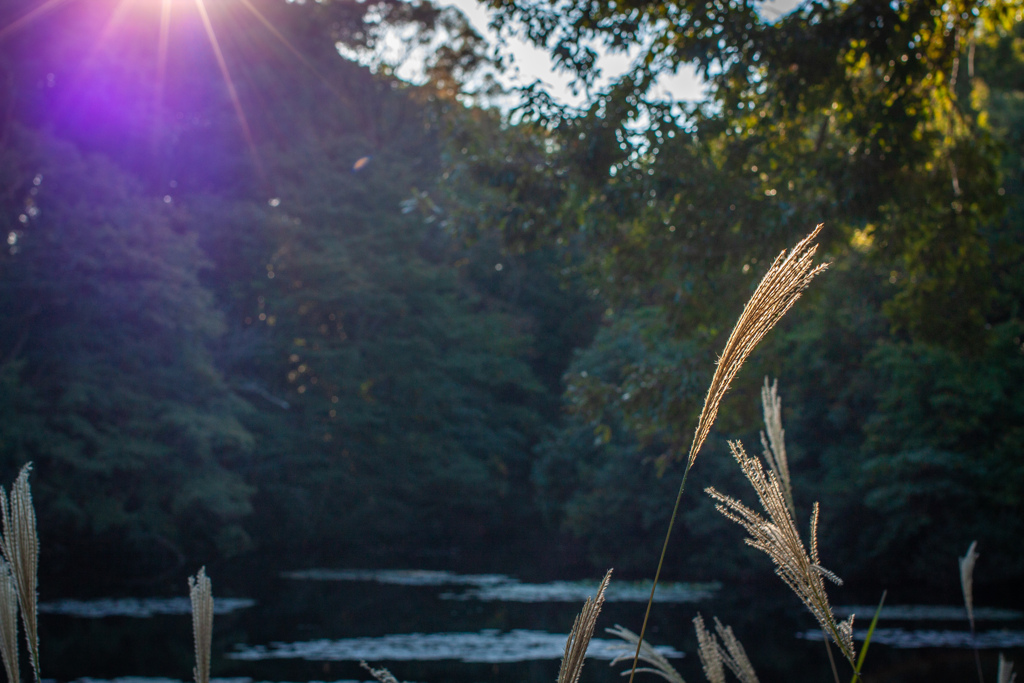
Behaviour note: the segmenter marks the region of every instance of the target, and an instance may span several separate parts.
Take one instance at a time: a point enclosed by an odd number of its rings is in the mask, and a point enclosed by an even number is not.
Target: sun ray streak
[[[319,71],[266,17],[263,13],[248,0],[239,0],[240,4],[253,14],[260,23],[280,42],[313,74],[335,95],[345,104],[351,104],[349,98],[339,90],[325,77]]]
[[[161,0],[161,8],[157,54],[157,77],[154,98],[154,106],[155,122],[152,143],[155,152],[158,148],[163,129],[163,107],[166,73],[172,0]]]
[[[135,4],[135,0],[120,0],[111,14],[95,43],[92,52],[94,54],[107,44],[113,34],[120,26],[124,20],[128,9]]]
[[[255,146],[249,125],[245,115],[233,81],[229,71],[203,0],[195,0],[196,5],[212,48],[241,128],[258,173],[263,177],[263,170]]]
[[[69,0],[47,0],[37,7],[14,21],[10,24],[0,30],[0,41],[24,27],[40,17],[53,10]]]

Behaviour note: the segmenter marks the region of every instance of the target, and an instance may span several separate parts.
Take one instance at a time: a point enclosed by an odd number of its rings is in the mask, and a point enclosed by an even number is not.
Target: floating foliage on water
[[[558,660],[563,656],[566,634],[517,629],[507,632],[484,630],[474,633],[393,634],[375,638],[369,637],[330,640],[324,639],[286,643],[277,642],[266,645],[240,646],[236,651],[225,655],[230,659],[252,661],[275,659],[300,659],[314,661],[424,661],[455,660],[468,663],[500,663],[536,660]],[[586,656],[596,659],[611,661],[622,653],[621,641],[606,639],[592,638]],[[670,647],[664,646],[655,649],[664,657],[679,658],[684,654]]]

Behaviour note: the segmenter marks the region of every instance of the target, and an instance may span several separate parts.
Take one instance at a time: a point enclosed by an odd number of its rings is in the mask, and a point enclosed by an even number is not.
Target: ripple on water
[[[514,582],[470,589],[459,593],[450,592],[441,594],[441,599],[519,602],[582,602],[594,595],[596,582],[566,582],[558,581],[544,584],[529,584]],[[687,603],[710,599],[720,587],[718,583],[660,583],[656,599],[661,603]],[[648,602],[652,585],[648,582],[620,582],[610,584],[605,596],[606,602]]]
[[[191,614],[191,601],[183,596],[171,598],[109,598],[90,600],[67,599],[40,603],[37,610],[41,613],[88,618],[123,617],[147,618],[159,615],[184,615]],[[256,600],[245,598],[215,598],[214,614],[225,614],[242,609],[252,607],[256,604]]]
[[[464,575],[447,571],[425,570],[373,570],[312,568],[312,569],[282,572],[281,576],[285,578],[303,580],[336,581],[369,581],[394,585],[417,586],[465,585],[481,586],[515,581],[510,577],[498,574]]]
[[[105,679],[89,677],[83,677],[76,679],[70,683],[193,683],[189,681],[182,681],[178,679],[161,677],[124,676],[111,679]],[[251,678],[247,677],[217,678],[210,678],[210,683],[271,683],[267,681],[255,681]],[[361,681],[350,679],[343,679],[330,682],[320,681],[307,681],[303,683],[377,683],[377,681]]]
[[[288,579],[331,581],[369,581],[387,584],[410,586],[470,586],[461,592],[448,591],[440,595],[441,599],[538,603],[536,602],[581,602],[594,595],[598,581],[557,581],[541,584],[524,583],[514,578],[498,574],[466,575],[446,571],[396,570],[310,569],[286,572],[281,575]],[[657,596],[660,603],[688,603],[709,599],[721,586],[717,583],[667,583],[660,583]],[[646,602],[650,596],[651,582],[621,582],[612,582],[606,594],[606,602]]]
[[[969,631],[941,630],[917,630],[897,628],[891,629],[877,627],[871,639],[871,644],[883,644],[891,647],[903,649],[938,648],[957,648],[1002,649],[1024,647],[1024,631],[1016,630],[995,630],[980,632],[973,637]],[[810,630],[796,634],[798,638],[819,641],[823,639],[823,633],[819,630]],[[854,639],[861,641],[866,639],[867,629],[854,631]]]
[[[455,660],[468,663],[502,663],[535,660],[559,660],[562,656],[566,641],[566,634],[519,629],[508,632],[485,630],[475,633],[396,634],[373,638],[325,639],[287,643],[275,642],[268,645],[242,646],[226,656],[232,659],[252,661],[272,659],[299,659],[315,661],[422,661]],[[610,660],[632,649],[630,645],[620,640],[593,638],[587,653],[589,658]],[[669,646],[655,648],[669,659],[683,657],[682,653]]]
[[[932,621],[967,621],[967,610],[962,606],[908,605],[883,606],[880,616],[881,620]],[[1024,619],[1024,612],[1007,609],[991,608],[975,608],[974,613],[976,621],[1010,621]],[[875,613],[877,606],[860,605],[836,607],[834,611],[839,616],[844,617],[854,614],[868,618]]]

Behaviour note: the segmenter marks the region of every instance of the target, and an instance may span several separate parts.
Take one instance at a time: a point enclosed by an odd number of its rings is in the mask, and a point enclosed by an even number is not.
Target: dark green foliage
[[[13,128],[3,153],[4,186],[10,188],[4,211],[9,244],[2,257],[4,379],[13,390],[4,417],[4,467],[11,471],[20,462],[33,459],[41,475],[41,525],[66,542],[87,543],[90,538],[114,531],[176,545],[184,542],[186,528],[194,550],[234,536],[247,543],[236,522],[248,512],[252,490],[232,469],[249,458],[253,440],[237,419],[244,407],[226,390],[207,348],[224,326],[197,276],[205,261],[192,238],[174,231],[170,212],[105,159],[80,155],[72,147],[49,136]]]

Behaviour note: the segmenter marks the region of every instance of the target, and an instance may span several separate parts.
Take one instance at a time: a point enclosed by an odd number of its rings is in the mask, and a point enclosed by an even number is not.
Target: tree
[[[53,551],[73,553],[113,535],[165,559],[215,546],[227,554],[246,548],[248,538],[236,522],[248,512],[252,490],[232,469],[249,457],[253,440],[237,419],[243,408],[227,389],[212,361],[209,344],[223,331],[223,323],[198,275],[206,263],[192,238],[174,230],[171,213],[160,200],[144,196],[134,182],[104,158],[80,155],[74,148],[47,135],[13,127],[3,152],[7,248],[3,254],[0,295],[5,313],[1,330],[5,381],[17,390],[4,417],[4,467],[11,470],[26,460],[34,460],[39,474],[42,526],[59,539]]]

